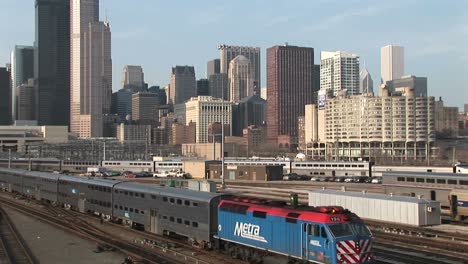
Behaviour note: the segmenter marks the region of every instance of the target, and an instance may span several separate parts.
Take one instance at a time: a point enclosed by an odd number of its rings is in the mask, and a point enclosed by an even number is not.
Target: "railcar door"
[[[309,260],[323,262],[326,260],[328,261],[330,260],[331,244],[324,226],[318,224],[308,223],[302,223],[302,229],[301,246],[302,244],[301,253],[301,258],[304,260]]]
[[[158,218],[158,213],[156,209],[151,209],[150,216],[150,231],[153,233],[157,233],[159,221]]]

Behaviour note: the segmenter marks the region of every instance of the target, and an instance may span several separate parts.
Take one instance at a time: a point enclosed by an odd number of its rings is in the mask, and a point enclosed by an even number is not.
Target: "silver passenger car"
[[[101,213],[107,216],[111,216],[112,212],[112,189],[115,184],[119,183],[119,181],[69,176],[59,176],[58,199],[61,204],[67,205],[80,212],[92,212]]]
[[[154,185],[146,185],[135,183],[126,182],[118,184],[114,188],[113,198],[114,204],[114,217],[120,219],[133,222],[135,224],[144,226],[145,230],[161,235],[175,235],[184,237],[193,243],[209,247],[210,239],[217,229],[217,206],[223,195],[215,193],[203,192],[184,189],[162,187]]]

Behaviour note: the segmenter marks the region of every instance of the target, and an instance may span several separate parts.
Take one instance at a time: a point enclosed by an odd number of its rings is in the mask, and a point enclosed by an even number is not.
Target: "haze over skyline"
[[[442,96],[446,105],[459,107],[468,102],[467,82],[468,44],[468,1],[449,0],[445,1],[402,0],[392,1],[316,1],[298,0],[292,1],[242,0],[230,3],[205,0],[197,1],[157,1],[153,0],[123,1],[101,0],[101,20],[108,20],[112,27],[113,91],[120,89],[121,74],[125,64],[141,65],[145,73],[145,81],[150,85],[165,85],[169,83],[171,67],[177,65],[194,65],[197,78],[205,78],[207,60],[219,57],[218,44],[257,46],[262,48],[262,84],[266,87],[266,48],[287,42],[291,45],[313,47],[315,51],[315,64],[320,62],[320,51],[344,50],[358,54],[361,59],[361,69],[366,66],[375,82],[374,88],[377,92],[380,81],[380,48],[388,44],[402,45],[405,49],[405,73],[428,78],[428,94],[437,97]],[[15,45],[34,45],[34,1],[16,1],[0,0],[0,15],[6,23],[0,24],[0,33],[3,37],[0,43],[0,65],[10,62],[9,53]]]

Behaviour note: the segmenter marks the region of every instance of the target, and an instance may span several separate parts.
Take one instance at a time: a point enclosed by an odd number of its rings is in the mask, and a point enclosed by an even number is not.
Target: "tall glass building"
[[[38,92],[38,121],[39,125],[69,125],[70,93],[70,1],[58,0],[36,0],[35,4],[36,34],[34,47],[35,49],[35,61],[34,74],[36,81],[35,85]]]

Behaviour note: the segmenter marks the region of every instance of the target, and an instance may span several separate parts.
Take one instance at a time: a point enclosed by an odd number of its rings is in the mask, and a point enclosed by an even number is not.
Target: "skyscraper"
[[[9,69],[2,67],[0,67],[0,125],[10,125],[11,123],[11,100],[12,100],[10,84],[10,74]]]
[[[292,142],[297,135],[297,117],[304,115],[305,105],[313,103],[314,91],[314,48],[291,46],[275,46],[267,49],[267,118],[267,131],[268,141],[276,144],[279,136],[288,136],[292,138]]]
[[[218,48],[220,51],[220,72],[228,74],[229,72],[229,65],[232,60],[239,55],[243,55],[251,62],[254,82],[255,92],[259,94],[260,92],[259,90],[261,86],[261,66],[260,49],[259,47],[237,46],[232,46],[223,44],[218,46]]]
[[[125,65],[123,70],[122,77],[121,88],[130,88],[134,90],[135,92],[139,91],[143,91],[146,87],[145,88],[144,75],[143,70],[141,66]]]
[[[369,72],[368,72],[367,68],[364,68],[360,73],[360,93],[373,93],[373,80]]]
[[[39,125],[55,125],[68,126],[70,123],[70,3],[73,1],[53,0],[36,0],[36,39],[34,45],[35,50],[34,71],[35,84],[38,95],[38,121]]]
[[[400,79],[404,74],[404,48],[400,46],[388,45],[381,48],[381,83],[385,84],[388,80],[389,81],[396,79]]]
[[[320,89],[326,91],[333,96],[337,96],[340,91],[346,90],[348,95],[354,95],[359,93],[359,56],[348,52],[342,51],[331,52],[323,51],[321,53],[320,80]]]
[[[71,46],[71,131],[77,134],[77,136],[82,138],[101,137],[103,133],[103,114],[110,113],[110,107],[112,87],[111,35],[109,23],[98,21],[99,17],[99,0],[76,0],[71,2],[71,24],[72,22]]]
[[[228,78],[229,80],[229,86],[230,94],[229,98],[231,102],[238,102],[244,98],[253,95],[253,88],[254,84],[253,73],[250,61],[243,55],[239,55],[230,62]]]
[[[156,93],[144,92],[139,92],[132,95],[132,120],[137,121],[142,124],[149,124],[153,123],[157,121],[156,114],[156,108],[158,105],[158,96]]]
[[[197,80],[197,96],[209,96],[209,80],[207,79],[201,79]]]
[[[214,59],[207,62],[207,78],[214,74],[219,74],[220,72],[220,59]]]
[[[217,74],[210,75],[209,78],[209,95],[216,98],[223,98],[227,101],[229,97],[228,80],[228,74],[226,73],[215,73]]]
[[[177,66],[172,68],[171,75],[171,81],[169,89],[170,90],[169,95],[169,103],[174,104],[172,105],[183,103],[190,99],[192,97],[196,96],[197,91],[197,87],[195,75],[195,70],[193,66]]]
[[[27,82],[27,80],[34,77],[34,47],[30,46],[18,46],[17,44],[11,53],[11,70],[12,92],[12,120],[17,120],[16,109],[15,91],[17,87]]]
[[[15,88],[15,106],[16,120],[36,120],[37,116],[36,115],[36,93],[34,87],[34,79],[29,79],[28,81],[20,85]]]

